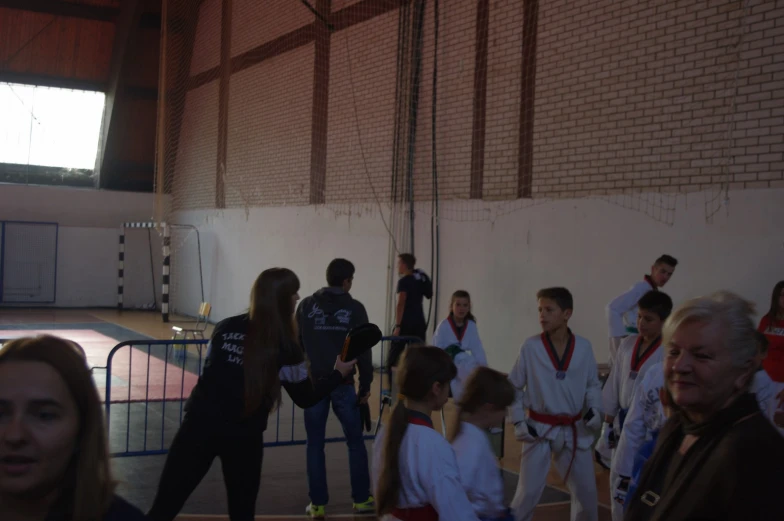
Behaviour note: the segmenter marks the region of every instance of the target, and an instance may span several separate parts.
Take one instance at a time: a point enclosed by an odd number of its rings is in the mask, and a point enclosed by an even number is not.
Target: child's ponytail
[[[403,396],[414,401],[425,401],[430,397],[434,384],[448,385],[457,374],[457,370],[450,356],[442,349],[430,346],[408,346],[402,356],[398,365],[397,378],[398,387]],[[399,451],[408,426],[407,410],[403,399],[399,399],[392,411],[385,431],[382,464],[376,495],[376,506],[378,517],[391,513],[397,506],[402,483],[400,474]]]
[[[404,401],[399,399],[391,413],[385,435],[383,454],[383,468],[379,479],[376,503],[379,516],[389,513],[396,507],[401,486],[401,482],[398,452],[408,426],[408,421]]]

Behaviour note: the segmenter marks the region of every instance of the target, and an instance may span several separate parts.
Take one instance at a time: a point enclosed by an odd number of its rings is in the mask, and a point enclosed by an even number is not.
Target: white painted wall
[[[760,313],[766,309],[774,283],[784,278],[784,189],[731,192],[729,204],[707,225],[705,214],[705,194],[679,195],[671,227],[635,210],[629,210],[600,199],[563,200],[541,203],[489,220],[460,222],[461,218],[504,212],[511,203],[442,202],[441,255],[439,318],[443,318],[451,291],[464,288],[472,294],[474,309],[491,366],[507,371],[515,360],[520,343],[528,336],[538,333],[535,292],[544,286],[563,285],[574,293],[576,310],[571,325],[575,332],[590,339],[599,362],[607,360],[606,302],[642,278],[658,255],[668,252],[681,262],[665,290],[677,304],[687,298],[722,289],[733,290],[757,303]],[[213,305],[213,321],[238,313],[247,308],[250,285],[261,271],[272,266],[288,266],[300,276],[303,296],[323,286],[327,262],[338,255],[351,259],[357,267],[353,294],[366,305],[371,321],[384,325],[387,299],[386,289],[388,235],[377,213],[343,213],[340,217],[327,207],[251,208],[246,219],[245,210],[225,210],[219,213],[194,211],[178,214],[177,221],[197,225],[201,231],[206,297]],[[420,266],[429,271],[430,234],[429,208],[422,206],[417,213],[416,252]],[[191,290],[178,292],[172,297],[198,303]]]
[[[223,210],[219,216],[213,212],[191,211],[179,213],[173,221],[192,224],[199,228],[202,247],[205,297],[213,306],[211,320],[216,321],[244,311],[248,308],[250,288],[256,277],[265,269],[277,266],[289,267],[299,276],[302,288],[299,295],[310,294],[326,284],[326,266],[334,257],[342,256],[350,259],[357,266],[353,294],[365,304],[372,321],[382,323],[385,312],[386,276],[388,237],[378,216],[364,216],[359,218],[337,217],[329,209],[310,207],[250,208],[247,220],[245,210]],[[173,261],[172,276],[178,279],[177,289],[172,292],[173,305],[193,313],[200,300],[197,263],[191,257],[186,261]],[[192,249],[190,239],[187,248]],[[173,240],[173,249],[178,248]]]
[[[152,213],[153,194],[103,191],[86,189],[5,184],[0,186],[0,220],[43,222],[57,222],[59,226],[57,270],[57,293],[55,307],[116,307],[117,299],[118,237],[121,223],[129,221],[148,221]],[[153,301],[153,287],[159,304],[161,288],[161,241],[156,232],[152,232],[153,256],[155,282],[153,286],[147,234],[146,230],[126,230],[125,303],[128,308]]]

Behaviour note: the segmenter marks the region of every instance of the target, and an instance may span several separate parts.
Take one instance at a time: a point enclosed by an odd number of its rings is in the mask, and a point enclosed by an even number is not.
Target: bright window
[[[27,85],[0,83],[0,163],[9,163],[53,167],[94,170],[105,101],[104,93]]]

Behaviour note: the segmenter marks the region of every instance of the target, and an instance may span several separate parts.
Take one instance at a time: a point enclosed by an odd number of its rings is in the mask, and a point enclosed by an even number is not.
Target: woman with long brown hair
[[[106,433],[100,400],[81,348],[72,342],[53,336],[18,338],[5,344],[0,350],[0,519],[8,521],[139,521],[144,519],[143,513],[114,494],[115,484],[112,478]]]
[[[282,401],[281,386],[298,407],[307,408],[317,403],[335,389],[352,370],[357,361],[343,362],[338,358],[333,372],[327,377],[316,382],[311,380],[305,355],[298,342],[294,314],[300,285],[297,277],[290,269],[272,268],[261,273],[252,287],[249,312],[226,319],[217,324],[211,338],[204,370],[186,405],[186,416],[170,448],[154,503],[148,515],[154,521],[169,521],[175,518],[190,495],[206,474],[216,457],[220,458],[227,492],[229,516],[232,521],[249,521],[254,519],[263,455],[263,433],[266,429],[268,416]]]
[[[388,421],[375,439],[373,468],[376,476],[376,506],[379,517],[385,521],[398,520],[436,521],[440,519],[452,521],[478,521],[461,483],[454,452],[446,439],[432,427],[431,413],[442,408],[448,400],[449,384],[456,374],[454,363],[446,352],[434,346],[409,346],[403,354],[396,375],[400,395]]]

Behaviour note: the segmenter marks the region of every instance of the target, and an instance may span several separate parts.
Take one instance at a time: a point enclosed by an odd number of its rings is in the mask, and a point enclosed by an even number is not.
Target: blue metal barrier
[[[167,454],[168,450],[166,440],[166,424],[175,421],[178,428],[182,421],[184,404],[191,391],[186,391],[186,376],[192,380],[200,375],[204,360],[203,351],[209,340],[179,340],[133,340],[120,343],[111,350],[107,360],[105,382],[105,409],[111,456],[118,457]],[[134,358],[141,358],[141,363],[145,365],[144,376],[145,380],[141,392],[133,393],[140,388],[134,377]],[[188,363],[187,358],[173,357],[176,349],[194,347],[198,354],[197,360]],[[124,449],[116,451],[117,438],[113,438],[113,424],[124,424]],[[125,380],[127,395],[122,397],[113,396],[112,385],[115,378]],[[160,444],[153,448],[149,442],[151,423],[160,424]],[[127,372],[122,368],[118,371],[119,362],[114,358],[125,349],[128,353]],[[151,382],[153,364],[163,369],[162,382],[157,379]],[[167,392],[171,380],[175,383],[178,376],[180,392],[173,395]],[[142,442],[132,449],[131,434],[143,437]],[[160,396],[151,393],[151,383],[155,386],[162,386]],[[112,408],[119,409],[122,416],[112,416]],[[171,417],[173,404],[176,420]],[[171,404],[167,412],[167,403]]]
[[[170,443],[182,422],[185,402],[191,392],[185,382],[193,382],[201,373],[206,355],[203,351],[209,340],[133,340],[120,343],[111,350],[106,363],[105,390],[105,410],[111,457],[129,457],[167,454]],[[292,402],[290,407],[280,407],[275,414],[275,439],[264,443],[266,447],[304,445],[308,442],[304,432],[303,411],[298,409]],[[395,341],[413,343],[422,341],[412,337],[384,337],[380,345],[381,355],[380,373],[382,391],[384,380],[385,343]],[[128,387],[124,396],[113,392],[113,383],[115,379]],[[191,347],[198,353],[196,357],[178,356],[183,347],[186,351]],[[326,443],[346,442],[345,435],[325,438]],[[140,359],[138,363],[147,364],[143,371],[134,370],[134,359]],[[128,350],[127,369],[123,367],[124,359],[115,356]],[[143,374],[144,385],[133,381],[139,374]],[[178,393],[167,392],[168,388],[174,386],[180,388]],[[302,436],[297,436],[296,425],[302,425]],[[383,391],[378,396],[380,412],[382,407]],[[290,437],[280,431],[287,431],[290,422]],[[374,434],[364,436],[365,440],[374,439]],[[265,438],[269,435],[272,429],[268,429]]]

